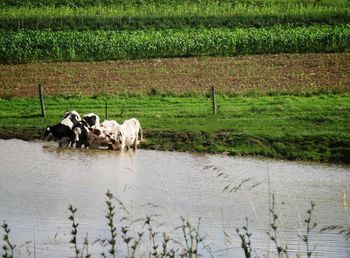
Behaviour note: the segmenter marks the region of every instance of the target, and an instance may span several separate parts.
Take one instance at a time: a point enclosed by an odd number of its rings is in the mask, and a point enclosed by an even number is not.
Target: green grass
[[[208,5],[213,3],[226,4],[228,3],[233,5],[242,4],[246,4],[259,6],[272,5],[286,5],[295,4],[304,5],[308,4],[325,5],[347,5],[349,4],[347,0],[249,0],[251,1],[243,0],[189,0],[191,1],[185,0],[83,0],[85,1],[77,0],[0,0],[0,7],[6,8],[12,6],[40,7],[42,6],[59,7],[63,6],[78,7],[103,6],[137,6],[139,7],[144,5],[157,4],[157,5],[161,4],[176,5],[180,4],[193,3],[197,4]]]
[[[0,59],[2,63],[20,63],[40,60],[57,61],[78,61],[130,59],[137,59],[161,57],[215,56],[221,56],[251,54],[282,53],[334,52],[345,52],[350,50],[350,25],[348,25],[299,27],[277,26],[266,28],[226,29],[188,29],[172,30],[108,31],[85,31],[81,32],[65,31],[54,32],[50,31],[28,31],[10,32],[4,30],[0,31]]]
[[[299,26],[303,25],[326,24],[345,24],[350,22],[350,7],[339,5],[299,5],[291,4],[287,6],[278,4],[261,6],[244,4],[220,3],[212,2],[208,4],[188,3],[179,4],[166,4],[156,5],[156,4],[120,6],[99,6],[79,8],[67,7],[56,8],[52,7],[38,7],[34,8],[24,7],[14,7],[1,10],[0,15],[0,29],[13,30],[29,29],[36,30],[48,29],[55,30],[70,30],[105,29],[109,30],[122,29],[135,30],[133,29],[168,28],[176,29],[183,28],[202,28],[225,27],[229,28],[242,27],[261,27],[272,26],[278,24],[285,24]]]
[[[321,94],[308,96],[238,96],[234,97],[226,96],[217,96],[218,114],[215,116],[211,114],[211,101],[207,97],[199,96],[186,97],[166,96],[120,96],[108,97],[108,116],[120,122],[131,117],[137,117],[141,122],[142,127],[146,129],[146,137],[148,141],[144,143],[143,147],[152,149],[190,151],[215,153],[226,152],[235,155],[249,155],[273,157],[295,160],[306,160],[350,163],[350,94]],[[58,96],[45,98],[47,118],[39,117],[39,104],[37,98],[12,98],[0,101],[0,134],[3,138],[16,137],[27,139],[40,137],[46,125],[56,124],[60,121],[64,111],[76,109],[81,114],[94,112],[104,119],[105,100],[104,96],[90,97],[74,96],[70,97]]]

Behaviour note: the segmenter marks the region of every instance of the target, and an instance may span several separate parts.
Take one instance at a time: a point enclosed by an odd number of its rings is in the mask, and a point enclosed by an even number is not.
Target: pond
[[[126,152],[86,150],[67,148],[59,148],[54,144],[42,142],[27,142],[19,140],[0,140],[0,159],[1,163],[0,182],[0,219],[6,221],[11,229],[10,240],[16,244],[16,257],[67,257],[74,256],[74,251],[69,243],[71,227],[68,208],[70,204],[77,208],[76,219],[79,223],[78,238],[80,250],[86,235],[89,241],[89,251],[96,258],[103,251],[107,253],[108,249],[101,240],[108,238],[110,234],[105,216],[107,211],[105,194],[109,189],[123,205],[115,200],[116,212],[115,221],[118,231],[117,251],[120,256],[126,252],[126,245],[122,243],[120,229],[122,225],[130,224],[130,234],[144,230],[143,245],[139,246],[138,257],[148,257],[150,246],[147,228],[143,223],[146,216],[151,216],[154,230],[158,232],[166,231],[179,242],[184,243],[182,232],[177,227],[182,225],[181,216],[195,226],[200,218],[199,232],[208,248],[199,250],[204,257],[244,257],[244,253],[240,246],[240,239],[236,232],[236,227],[243,228],[248,217],[252,247],[256,255],[262,256],[276,257],[274,242],[270,241],[266,232],[270,232],[272,192],[275,197],[275,212],[278,216],[278,242],[288,245],[289,254],[301,253],[305,257],[305,246],[297,234],[305,234],[306,227],[304,220],[312,200],[316,205],[311,217],[318,224],[310,235],[310,249],[319,257],[350,257],[350,241],[346,241],[344,234],[338,234],[339,230],[319,232],[324,227],[332,225],[350,226],[349,200],[350,168],[332,165],[278,161],[274,160],[233,157],[222,155],[195,154],[146,150],[141,150]],[[181,250],[180,244],[172,242],[173,248]],[[161,245],[162,234],[156,235]]]

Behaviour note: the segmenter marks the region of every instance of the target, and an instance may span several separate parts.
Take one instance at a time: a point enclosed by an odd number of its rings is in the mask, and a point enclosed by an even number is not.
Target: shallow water
[[[276,197],[276,211],[279,216],[279,242],[287,245],[290,253],[304,253],[304,243],[298,237],[298,232],[304,234],[306,226],[302,223],[311,200],[316,203],[314,214],[318,226],[310,236],[311,248],[318,257],[350,257],[350,244],[337,231],[318,233],[322,227],[333,225],[346,226],[350,224],[349,201],[350,168],[337,166],[231,157],[220,155],[196,155],[185,153],[138,150],[134,152],[96,151],[59,148],[49,143],[35,142],[27,142],[19,140],[0,140],[0,159],[1,163],[0,182],[0,221],[6,220],[11,229],[10,238],[18,246],[16,257],[66,257],[73,256],[74,252],[68,243],[70,238],[70,226],[68,205],[71,204],[78,209],[77,220],[80,224],[78,237],[81,246],[87,231],[90,243],[88,251],[97,256],[104,250],[107,254],[108,248],[94,241],[109,236],[105,215],[106,209],[105,194],[108,189],[124,203],[124,209],[117,203],[117,223],[118,229],[128,221],[118,221],[123,217],[135,219],[149,215],[155,215],[152,222],[156,230],[170,232],[173,238],[183,240],[181,230],[174,230],[181,222],[180,215],[190,220],[193,225],[197,225],[197,219],[201,216],[200,233],[205,237],[205,243],[209,246],[214,257],[244,257],[235,228],[245,225],[245,217],[249,217],[249,231],[253,232],[252,239],[252,247],[260,257],[270,252],[270,257],[275,257],[274,243],[270,242],[266,233],[269,229],[269,192],[274,192]],[[148,238],[144,237],[145,244],[139,249],[139,256],[148,257]],[[118,239],[118,254],[123,254],[126,250]],[[134,223],[131,228],[136,231],[141,230],[142,223]],[[206,257],[210,257],[210,252],[200,249],[201,253]]]

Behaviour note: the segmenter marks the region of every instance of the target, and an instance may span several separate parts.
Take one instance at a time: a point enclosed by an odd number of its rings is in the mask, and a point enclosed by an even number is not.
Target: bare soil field
[[[163,59],[115,61],[93,62],[69,62],[55,63],[39,62],[27,64],[7,65],[0,65],[0,97],[21,96],[32,96],[37,94],[37,84],[44,85],[46,94],[72,95],[77,94],[89,95],[110,94],[148,94],[152,92],[163,93],[186,94],[190,93],[205,94],[211,86],[215,86],[219,93],[241,94],[256,92],[264,94],[273,92],[284,93],[303,93],[323,91],[336,91],[345,92],[350,90],[350,53],[335,53],[333,54],[296,54],[262,55],[227,57],[173,58]]]

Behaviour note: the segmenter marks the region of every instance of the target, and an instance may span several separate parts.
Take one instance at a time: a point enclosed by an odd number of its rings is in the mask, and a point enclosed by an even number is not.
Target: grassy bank
[[[19,63],[39,60],[62,61],[77,61],[135,59],[162,57],[216,56],[254,54],[283,53],[336,52],[344,52],[349,51],[350,41],[350,25],[324,26],[301,27],[277,26],[266,28],[226,29],[209,29],[163,30],[157,31],[151,30],[129,31],[86,31],[82,32],[64,31],[55,32],[49,31],[28,31],[10,32],[4,30],[0,31],[0,59],[2,63]]]
[[[0,13],[0,29],[13,30],[19,30],[23,29],[38,30],[48,29],[55,30],[91,30],[95,29],[116,30],[125,29],[129,30],[142,29],[154,29],[204,28],[223,27],[229,28],[242,27],[266,27],[278,24],[301,26],[321,24],[345,24],[350,22],[350,7],[342,5],[299,5],[295,4],[285,5],[276,4],[263,6],[244,4],[221,3],[213,2],[206,4],[189,2],[181,4],[154,4],[119,6],[100,6],[80,8],[66,7],[57,8],[49,7],[39,7],[35,8],[23,7],[15,7],[2,9]]]
[[[74,109],[81,113],[95,112],[103,118],[106,98],[108,102],[108,118],[112,118],[120,122],[127,118],[136,117],[141,121],[147,140],[143,145],[144,148],[164,150],[173,150],[218,153],[228,153],[234,155],[247,155],[262,156],[295,160],[310,160],[314,161],[350,163],[350,94],[321,94],[310,96],[295,96],[291,95],[277,96],[238,96],[232,97],[223,95],[217,97],[218,107],[218,115],[211,115],[211,100],[204,96],[181,97],[171,96],[136,96],[92,97],[64,96],[49,97],[45,99],[47,118],[39,118],[39,106],[37,98],[12,98],[0,101],[0,134],[2,138],[14,137],[27,139],[34,138],[39,138],[46,125],[58,123],[65,111]]]

